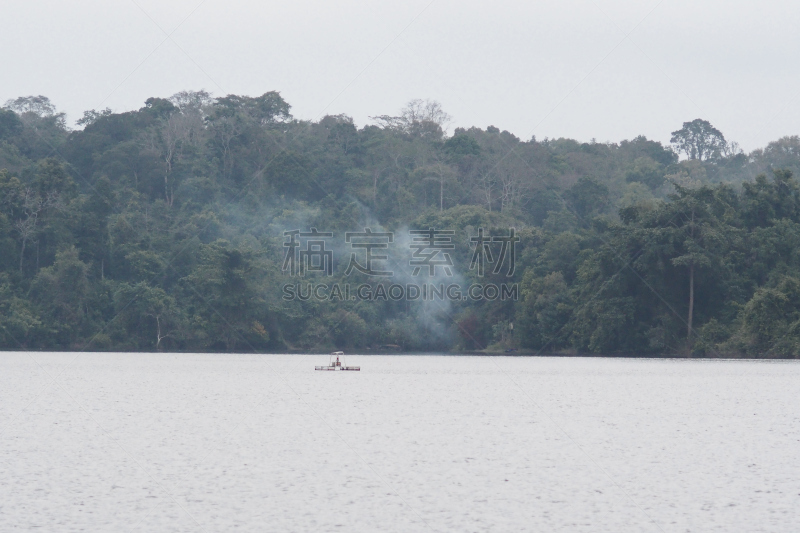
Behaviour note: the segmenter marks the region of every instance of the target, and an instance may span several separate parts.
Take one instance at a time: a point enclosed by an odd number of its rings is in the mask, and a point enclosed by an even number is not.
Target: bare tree
[[[432,100],[415,99],[410,101],[401,111],[400,116],[393,116],[385,115],[369,117],[383,127],[400,131],[411,134],[417,134],[423,137],[435,134],[441,137],[452,117],[443,110],[441,104]]]
[[[439,194],[439,206],[441,212],[444,208],[445,185],[457,182],[457,175],[455,170],[448,164],[441,160],[435,160],[430,164],[419,168],[415,170],[414,174],[424,182],[432,182],[438,184]]]
[[[492,211],[492,207],[494,191],[496,188],[497,184],[495,179],[491,172],[481,172],[480,175],[478,188],[480,197],[485,204],[488,211]]]
[[[173,95],[169,98],[170,102],[181,110],[181,112],[185,113],[192,110],[202,110],[212,104],[213,100],[212,95],[204,90],[198,91],[182,91]]]
[[[157,327],[156,338],[157,336],[156,350],[160,352],[160,345],[161,341],[173,335],[170,333],[162,334],[161,320],[161,313],[157,314],[153,314],[149,315],[152,316],[156,319]]]
[[[4,107],[12,110],[20,114],[32,113],[41,117],[56,115],[56,108],[46,96],[39,95],[37,96],[30,96],[7,100]]]
[[[519,154],[514,154],[515,157],[506,159],[499,164],[495,170],[499,192],[499,197],[501,205],[501,211],[505,211],[510,208],[516,207],[522,204],[524,199],[528,197],[531,193],[534,185],[534,170],[523,160]]]
[[[24,255],[28,241],[36,235],[39,219],[42,213],[49,208],[61,208],[61,199],[57,193],[49,193],[44,199],[31,188],[27,187],[21,191],[22,209],[22,217],[13,224],[22,239],[19,266],[20,273],[23,271]]]
[[[217,140],[222,151],[223,167],[223,175],[228,179],[233,171],[233,163],[231,155],[231,144],[236,138],[242,134],[242,129],[238,119],[234,116],[222,116],[215,119],[213,123],[213,133]]]
[[[430,122],[436,124],[444,129],[451,120],[453,118],[444,111],[440,103],[433,100],[427,100],[415,99],[410,101],[402,111],[401,116],[407,125],[416,122]]]
[[[185,147],[192,146],[199,146],[203,132],[205,128],[202,111],[199,107],[186,106],[186,111],[178,110],[162,121],[156,129],[151,130],[144,140],[144,148],[158,155],[164,161],[164,194],[166,204],[170,207],[174,204],[175,183],[172,178],[173,168]]]

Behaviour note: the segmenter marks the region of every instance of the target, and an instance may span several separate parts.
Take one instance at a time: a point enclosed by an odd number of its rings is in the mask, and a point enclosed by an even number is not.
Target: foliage
[[[446,131],[450,118],[437,102],[414,100],[396,115],[383,115],[360,129],[344,114],[309,122],[293,118],[290,105],[275,90],[256,97],[231,95],[215,98],[203,91],[185,91],[168,98],[149,98],[141,109],[125,112],[87,110],[74,131],[46,96],[11,99],[0,112],[0,346],[5,349],[188,351],[431,350],[516,350],[549,353],[796,357],[800,354],[800,208],[800,139],[789,136],[745,155],[705,120],[694,120],[673,133],[673,149],[640,136],[620,143],[582,143],[569,139],[522,140],[493,126]],[[435,282],[518,284],[518,300],[374,301],[282,299],[285,283],[312,283],[368,285],[379,294],[393,283],[421,282],[401,260],[391,263],[392,280],[346,273],[350,251],[344,249],[344,233],[366,229],[395,232],[394,247],[409,249],[409,229],[453,229],[453,276]],[[340,236],[331,277],[312,272],[297,280],[284,273],[284,231],[313,228]],[[475,236],[482,229],[488,237],[506,235],[514,227],[517,238],[515,271],[478,274],[474,267]]]
[[[680,130],[673,131],[671,141],[678,151],[685,153],[688,158],[692,160],[707,160],[720,157],[727,147],[727,143],[722,133],[705,120],[700,119],[696,119],[690,122],[685,122]]]

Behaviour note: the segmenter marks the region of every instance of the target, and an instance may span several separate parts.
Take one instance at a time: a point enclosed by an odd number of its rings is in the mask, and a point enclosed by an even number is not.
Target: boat
[[[343,360],[344,353],[340,351],[330,353],[329,365],[325,366],[315,366],[315,371],[360,371],[360,366],[349,366],[343,365],[342,361],[339,360],[341,355]],[[334,362],[333,357],[336,357]]]

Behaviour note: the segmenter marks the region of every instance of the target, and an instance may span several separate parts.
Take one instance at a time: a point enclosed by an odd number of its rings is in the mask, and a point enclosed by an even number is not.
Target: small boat
[[[340,351],[330,353],[329,366],[315,366],[315,371],[360,371],[360,366],[344,366],[340,360],[340,356],[345,355]],[[335,361],[332,359],[335,355]]]

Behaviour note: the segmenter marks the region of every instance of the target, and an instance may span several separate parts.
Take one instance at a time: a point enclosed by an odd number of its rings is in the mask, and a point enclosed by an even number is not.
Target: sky
[[[641,135],[667,144],[671,132],[694,118],[705,118],[748,152],[786,135],[800,134],[800,37],[800,3],[789,1],[637,0],[542,1],[406,0],[400,2],[340,0],[275,2],[244,0],[7,0],[1,8],[5,26],[0,34],[0,103],[19,96],[43,94],[68,115],[71,125],[87,110],[109,107],[116,112],[139,109],[150,96],[167,97],[179,91],[204,89],[216,96],[231,94],[256,96],[275,89],[291,104],[294,117],[314,121],[327,114],[350,114],[359,127],[371,123],[370,116],[397,114],[410,99],[436,99],[453,118],[448,128],[494,125],[523,139],[569,137],[584,142],[615,142]]]

